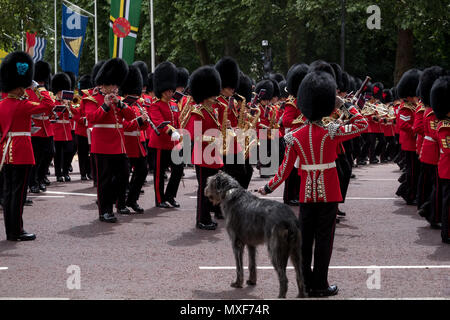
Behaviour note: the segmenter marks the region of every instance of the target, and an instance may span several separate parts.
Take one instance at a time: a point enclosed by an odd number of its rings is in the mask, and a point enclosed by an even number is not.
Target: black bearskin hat
[[[274,91],[274,87],[272,81],[268,80],[262,80],[256,84],[256,86],[255,91],[257,95],[262,90],[260,89],[265,89],[265,93],[260,98],[260,100],[271,100],[273,97]]]
[[[49,84],[51,77],[51,67],[49,63],[45,61],[41,60],[35,63],[34,80],[37,82],[43,82],[47,84]]]
[[[95,79],[96,85],[115,85],[120,87],[126,78],[128,73],[128,65],[123,59],[119,58],[112,58],[105,62],[99,71]]]
[[[219,60],[215,66],[216,69],[219,73],[221,77],[222,88],[229,88],[236,89],[239,85],[239,69],[238,65],[234,59],[230,57],[224,57]]]
[[[158,98],[162,98],[162,93],[168,90],[176,90],[177,78],[177,70],[174,64],[168,61],[161,63],[156,67],[153,78],[154,82],[153,85],[155,94]]]
[[[273,97],[281,98],[280,97],[280,89],[279,85],[277,81],[273,79],[269,79],[272,83],[274,88]]]
[[[182,67],[178,67],[177,70],[177,83],[176,88],[181,87],[185,88],[188,86],[189,76],[189,72],[186,68]]]
[[[96,80],[95,80],[98,73],[101,68],[105,63],[107,61],[101,60],[100,59],[93,67],[91,73],[91,80],[93,87],[97,86]]]
[[[384,85],[380,82],[377,82],[372,85],[372,94],[376,99],[381,100],[382,98],[382,94],[384,89]]]
[[[280,73],[276,73],[274,74],[270,74],[269,77],[270,79],[274,80],[278,83],[279,83],[285,80],[284,76]]]
[[[149,73],[148,76],[148,81],[147,92],[152,92],[154,91],[154,87],[153,82],[154,84],[153,77],[154,74],[153,73]]]
[[[92,88],[92,84],[91,77],[90,75],[84,75],[80,77],[78,83],[78,88],[79,90],[83,90]]]
[[[142,75],[140,70],[136,65],[132,65],[130,66],[129,67],[129,71],[127,77],[124,82],[120,88],[121,96],[131,95],[134,96],[140,96],[142,93],[143,84]]]
[[[309,68],[309,66],[305,64],[298,64],[298,65],[289,71],[287,78],[287,90],[289,94],[295,97],[297,96],[298,90],[299,87],[302,81],[308,72]]]
[[[76,80],[76,76],[73,72],[69,71],[65,71],[64,73],[66,73],[69,77],[71,81],[71,90],[73,91],[75,90]]]
[[[435,81],[432,87],[430,95],[431,106],[437,118],[441,120],[445,119],[450,111],[450,76],[441,77]]]
[[[221,87],[221,80],[220,75],[216,69],[210,66],[203,66],[194,71],[191,76],[189,81],[189,85],[192,97],[196,103],[200,103],[209,98],[214,97],[220,95]]]
[[[343,73],[342,69],[340,65],[336,63],[330,63],[331,67],[332,67],[336,77],[336,82],[338,90],[342,92],[345,92],[345,89],[342,87],[344,86],[343,83],[342,75]]]
[[[147,64],[143,61],[135,61],[132,65],[136,67],[140,70],[143,84],[143,87],[147,87],[148,85],[148,68]]]
[[[418,84],[420,98],[423,103],[428,106],[430,105],[430,95],[431,89],[435,80],[436,80],[440,77],[445,75],[445,70],[442,68],[438,66],[434,66],[429,68],[428,68],[423,71],[419,81],[419,86]]]
[[[340,89],[341,92],[349,92],[353,91],[353,85],[351,77],[349,76],[347,72],[343,72],[342,75],[342,86]]]
[[[355,82],[356,88],[355,93],[360,89],[363,83],[363,81],[359,78],[355,78]]]
[[[382,95],[382,100],[381,98],[382,103],[386,104],[394,101],[392,91],[389,89],[384,89]]]
[[[297,103],[298,107],[305,117],[311,121],[319,120],[331,114],[335,108],[336,94],[336,84],[334,79],[328,72],[320,71],[313,71],[304,78],[299,88]]]
[[[34,63],[30,55],[24,52],[20,51],[16,51],[7,55],[4,59],[0,67],[0,78],[1,80],[0,91],[7,93],[17,88],[28,88],[32,83],[34,72]]]
[[[327,72],[331,75],[336,82],[336,75],[331,65],[325,61],[321,60],[317,60],[313,62],[312,62],[309,67],[309,71],[308,72],[318,71],[322,71]]]
[[[287,90],[287,82],[286,80],[279,82],[280,94],[280,98],[288,98],[289,94]]]
[[[398,84],[397,85],[398,95],[400,99],[403,99],[409,97],[415,97],[416,95],[417,86],[418,86],[421,74],[421,71],[417,69],[410,69],[403,74]]]
[[[66,74],[68,73],[62,72],[54,75],[51,81],[51,90],[55,95],[59,92],[63,90],[67,90],[70,91],[72,87],[71,81],[69,75]]]
[[[239,85],[237,89],[236,88],[236,93],[242,96],[246,99],[246,102],[250,102],[252,98],[252,80],[246,75],[242,73],[240,74]]]

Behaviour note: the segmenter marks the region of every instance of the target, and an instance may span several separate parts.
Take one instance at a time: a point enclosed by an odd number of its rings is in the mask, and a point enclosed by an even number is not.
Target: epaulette
[[[201,110],[203,109],[203,106],[196,106],[192,111],[191,109],[191,114],[196,114],[202,117],[203,120],[204,118],[204,116]]]
[[[294,143],[294,137],[292,133],[293,132],[290,132],[284,136],[285,143],[292,146]]]
[[[29,101],[29,102],[35,106],[37,106],[41,104],[39,102]]]
[[[401,108],[403,108],[411,110],[414,112],[415,112],[416,108],[414,105],[415,104],[408,103],[404,103]]]
[[[291,95],[287,98],[286,103],[287,106],[289,104],[294,106],[295,107],[296,107],[295,102],[295,98]]]
[[[450,128],[450,119],[443,119],[445,120],[441,120],[438,129],[443,128]]]
[[[303,116],[301,113],[293,122],[292,120],[292,124],[302,124],[306,121],[303,120]]]
[[[88,95],[86,96],[82,96],[84,97],[81,99],[86,100],[93,102],[97,104],[98,102],[93,96]]]
[[[418,112],[425,112],[426,108],[424,105],[420,105],[422,106],[417,110],[415,111]]]

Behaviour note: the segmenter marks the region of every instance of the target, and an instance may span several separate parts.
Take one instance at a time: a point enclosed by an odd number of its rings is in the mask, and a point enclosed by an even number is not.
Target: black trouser
[[[432,186],[430,197],[428,202],[423,205],[424,208],[427,215],[426,217],[428,222],[431,224],[436,224],[441,222],[442,214],[443,189],[442,187],[443,179],[440,179],[438,175],[438,169],[437,164],[434,168]]]
[[[441,236],[443,240],[450,240],[450,225],[449,227],[450,220],[450,179],[440,179],[440,186],[442,190],[442,208],[441,213],[442,219]]]
[[[177,165],[173,163],[171,156],[172,150],[156,149],[150,148],[155,158],[154,162],[155,164],[154,176],[155,198],[155,203],[158,204],[167,201],[175,199],[177,194],[178,188],[183,174],[184,166],[185,165],[181,164]],[[165,192],[164,189],[164,173],[169,166],[171,170],[170,176]]]
[[[149,172],[153,173],[155,168],[155,154],[154,154],[156,149],[148,147],[147,146],[147,156],[148,166]],[[149,140],[146,140],[146,145],[148,146]]]
[[[436,176],[437,170],[436,166],[424,163],[420,163],[420,170],[418,179],[417,190],[417,208],[419,209],[427,203],[429,203],[431,199],[432,187],[436,180]]]
[[[83,177],[87,176],[88,174],[91,175],[91,169],[89,153],[89,146],[87,137],[82,136],[80,135],[76,135],[76,137],[78,148],[78,155],[80,174]]]
[[[415,200],[417,193],[418,169],[418,159],[417,155],[415,151],[404,151],[406,168],[407,169],[406,174],[406,181],[404,182],[405,186],[401,195],[407,202],[411,202]]]
[[[345,154],[339,154],[337,159],[336,160],[336,164],[338,175],[340,187],[341,192],[343,200],[342,202],[345,202],[345,200],[352,173],[352,169],[350,163],[349,163]]]
[[[95,186],[97,183],[97,179],[98,175],[97,170],[97,165],[96,154],[92,154],[91,152],[90,157],[91,173],[93,180]],[[89,148],[91,147],[89,144]]]
[[[361,136],[361,151],[359,155],[358,161],[365,161],[369,154],[370,139],[369,139],[371,134],[369,133],[362,133]]]
[[[72,152],[69,156],[70,160],[69,167],[72,162],[74,157],[78,151],[78,142],[77,135],[76,135],[74,130],[71,131],[72,137]]]
[[[233,155],[232,159],[228,160],[226,155],[223,158],[224,166],[222,170],[233,178],[244,188],[247,183],[248,177],[246,170],[247,169],[245,163],[243,156],[244,157],[243,153],[238,154],[240,153]],[[227,157],[231,157],[230,155]],[[241,163],[243,164],[238,164]]]
[[[347,158],[347,160],[351,167],[353,167],[354,162],[353,159],[353,139],[345,141],[342,143],[345,150],[345,155]]]
[[[219,172],[219,169],[214,169],[205,167],[201,167],[195,164],[196,175],[198,183],[197,198],[197,202],[196,221],[205,224],[211,224],[212,220],[210,212],[220,212],[220,208],[218,206],[214,206],[204,194],[204,191],[206,187],[207,178],[216,174]]]
[[[13,165],[5,164],[2,171],[4,177],[3,186],[4,194],[3,209],[5,228],[7,237],[18,237],[23,231],[23,221],[22,217],[24,204],[26,199],[29,176],[32,165]]]
[[[129,171],[127,154],[116,154],[112,155],[108,154],[95,154],[97,169],[97,193],[99,213],[101,215],[108,213],[113,213],[113,203],[120,202],[117,204],[123,206],[125,202],[125,194],[128,181]]]
[[[148,171],[147,165],[147,161],[146,157],[140,157],[138,158],[129,158],[130,164],[132,168],[132,175],[129,184],[129,191],[126,203],[128,205],[134,204],[138,201],[142,187],[144,184]]]
[[[362,140],[361,136],[359,136],[352,139],[352,158],[357,160],[357,162],[360,158],[361,151],[362,145]]]
[[[39,184],[43,182],[44,178],[46,177],[48,168],[55,152],[54,147],[53,141],[53,137],[31,137],[32,141],[33,151],[35,159],[35,165],[32,167],[30,175],[30,186],[39,186]]]
[[[71,160],[72,155],[73,145],[72,141],[55,141],[55,150],[56,150],[54,158],[55,174],[57,177],[69,175],[69,169],[72,159]]]
[[[295,200],[299,201],[300,183],[301,181],[300,176],[298,173],[298,169],[294,167],[286,180],[285,179],[285,184],[283,194],[283,200],[286,204],[289,201]]]
[[[395,140],[394,136],[386,136],[385,139],[386,143],[383,150],[382,150],[380,159],[381,161],[386,160],[391,160],[395,157],[396,151],[396,147]]]
[[[374,133],[375,136],[378,141],[378,144],[377,142],[374,152],[375,150],[375,157],[378,156],[380,156],[384,149],[385,149],[386,143],[384,133]]]
[[[332,253],[335,229],[336,217],[338,207],[338,203],[301,203],[299,217],[302,236],[302,257],[304,282],[306,286],[313,289],[326,289],[328,286],[327,275],[328,277],[328,269]],[[311,270],[313,251],[314,244],[314,271]]]

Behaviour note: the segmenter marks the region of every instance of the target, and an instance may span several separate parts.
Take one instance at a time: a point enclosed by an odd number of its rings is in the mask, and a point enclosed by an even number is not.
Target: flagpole
[[[97,65],[98,59],[98,43],[97,26],[97,0],[94,0],[94,12],[95,18],[94,16],[95,31],[94,29],[95,35],[95,62]]]
[[[150,2],[150,17],[151,35],[151,68],[152,72],[154,72],[155,66],[155,52],[154,33],[154,28],[153,9],[153,0],[149,0]]]
[[[56,4],[57,6],[57,0],[54,0],[54,33],[55,31],[54,40],[54,69],[55,75],[57,72],[57,16],[57,9]]]

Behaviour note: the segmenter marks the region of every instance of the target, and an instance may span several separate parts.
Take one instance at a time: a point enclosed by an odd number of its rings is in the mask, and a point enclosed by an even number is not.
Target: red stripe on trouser
[[[436,171],[435,182],[435,218],[435,222],[439,222],[440,205],[439,200],[439,177],[437,167],[437,165],[435,171]]]
[[[97,202],[99,211],[99,215],[102,215],[101,202],[99,198],[99,188],[100,184],[99,180],[99,176],[98,171],[99,173],[98,166],[98,158],[96,154],[94,157],[95,158],[96,170],[97,188]]]
[[[157,201],[157,203],[161,203],[161,196],[159,188],[160,180],[160,164],[161,150],[159,149],[157,149],[157,157],[155,173],[155,193]]]
[[[20,220],[19,218],[20,226],[20,233],[22,233],[23,229],[23,218],[22,220],[24,205],[23,201],[24,199],[24,193],[26,190],[28,183],[28,172],[29,168],[27,167],[26,169],[24,182],[23,185],[20,200],[20,208],[19,206],[20,214]]]

